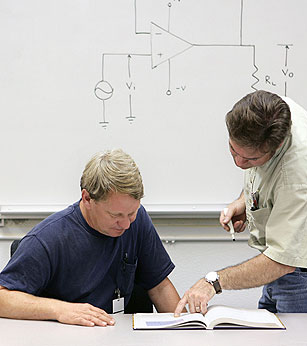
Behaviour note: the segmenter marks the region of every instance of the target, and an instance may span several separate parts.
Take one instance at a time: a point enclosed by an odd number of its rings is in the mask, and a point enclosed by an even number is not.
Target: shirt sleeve
[[[264,253],[266,256],[280,263],[297,267],[307,267],[307,185],[298,184],[295,186],[286,186],[279,189],[270,215],[266,227],[266,239],[267,247]]]
[[[23,238],[13,256],[0,274],[0,284],[10,290],[15,290],[24,292],[35,295],[39,295],[41,291],[45,288],[49,280],[51,274],[50,263],[46,250],[36,236],[31,235]]]
[[[156,286],[166,278],[172,271],[175,267],[163,245],[161,240],[149,216],[143,207],[140,211],[138,227],[138,237],[139,241],[138,248],[138,263],[136,271],[136,282],[148,290]]]

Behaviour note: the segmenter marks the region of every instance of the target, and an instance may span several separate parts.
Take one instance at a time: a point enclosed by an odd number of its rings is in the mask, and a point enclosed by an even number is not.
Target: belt
[[[307,272],[307,268],[298,268],[299,270],[303,272]]]

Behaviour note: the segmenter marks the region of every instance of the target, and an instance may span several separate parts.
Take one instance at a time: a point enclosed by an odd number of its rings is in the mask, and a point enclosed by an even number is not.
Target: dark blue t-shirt
[[[148,215],[143,206],[139,208],[136,219],[120,237],[109,237],[98,232],[89,226],[83,217],[78,202],[66,209],[50,216],[33,228],[21,241],[15,253],[0,275],[0,284],[10,290],[16,290],[26,292],[38,296],[48,297],[70,302],[86,302],[112,313],[112,300],[116,297],[115,291],[118,287],[125,298],[125,304],[128,303],[135,281],[147,290],[153,288],[170,274],[174,267]]]

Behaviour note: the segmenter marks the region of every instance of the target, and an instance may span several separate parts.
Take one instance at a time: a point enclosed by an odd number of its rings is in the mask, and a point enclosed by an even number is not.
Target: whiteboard
[[[248,93],[262,88],[291,98],[307,108],[306,88],[307,62],[306,36],[307,30],[307,2],[302,0],[167,0],[78,0],[0,0],[0,40],[1,44],[0,65],[1,166],[0,173],[0,205],[23,204],[69,204],[80,197],[79,181],[85,164],[95,152],[121,147],[134,158],[141,170],[145,187],[144,204],[158,205],[225,204],[236,198],[241,190],[243,172],[234,165],[228,149],[228,141],[224,118],[235,102]]]

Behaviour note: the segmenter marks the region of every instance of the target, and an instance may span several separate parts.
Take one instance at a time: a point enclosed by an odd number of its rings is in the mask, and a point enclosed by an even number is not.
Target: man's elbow
[[[148,290],[148,294],[151,295],[158,295],[162,293],[164,289],[165,289],[171,285],[173,284],[171,282],[167,277],[158,284],[154,287]]]
[[[285,274],[293,273],[296,269],[296,267],[290,266],[286,266],[287,268],[287,273]]]
[[[280,266],[281,277],[282,276],[283,276],[287,274],[293,273],[295,271],[296,267],[291,266],[283,264],[279,264]]]

